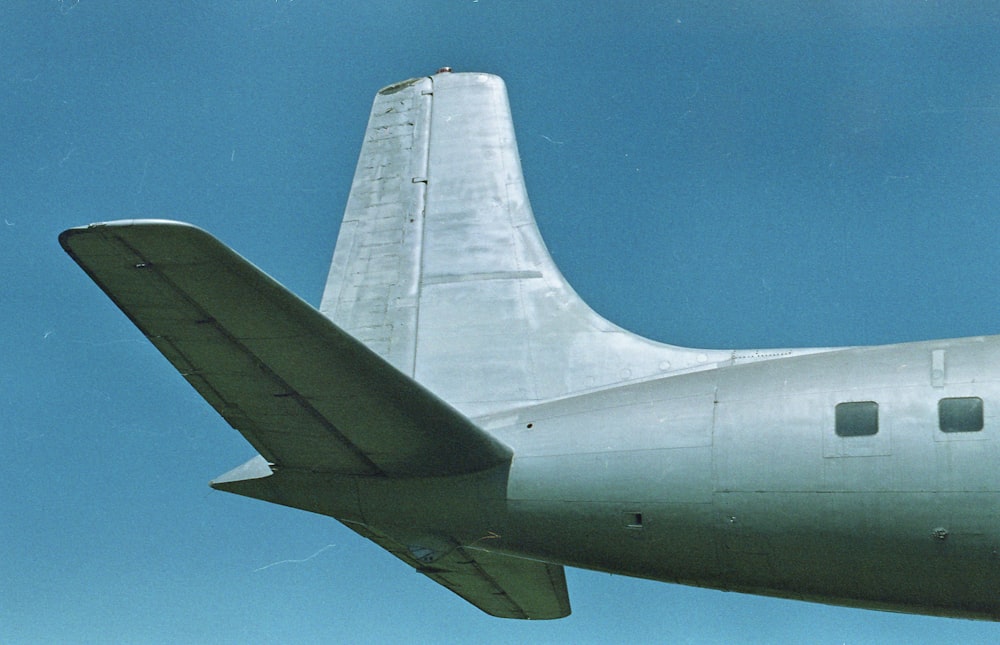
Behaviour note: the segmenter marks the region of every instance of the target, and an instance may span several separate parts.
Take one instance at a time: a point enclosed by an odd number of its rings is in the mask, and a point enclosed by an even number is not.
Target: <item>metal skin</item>
[[[862,607],[951,616],[996,619],[1000,565],[996,516],[998,497],[996,418],[987,412],[984,430],[969,437],[939,431],[937,403],[941,397],[980,395],[988,405],[999,394],[995,375],[1000,348],[994,337],[857,349],[712,370],[656,380],[524,410],[514,423],[492,430],[516,451],[508,488],[510,550],[559,563],[694,585]],[[834,430],[834,407],[839,401],[878,401],[880,430],[872,437],[838,437]],[[931,355],[937,349],[946,351],[948,369],[944,385],[932,386]],[[676,434],[650,431],[660,419],[683,419]]]
[[[693,585],[876,609],[992,620],[1000,619],[1000,508],[999,337],[983,337],[874,347],[735,351],[686,349],[642,339],[605,321],[582,302],[559,274],[540,239],[524,188],[505,90],[497,76],[441,73],[388,86],[377,95],[319,313],[202,231],[171,222],[120,222],[67,231],[60,237],[64,247],[213,406],[262,454],[211,483],[217,488],[334,517],[490,614],[518,618],[557,618],[570,613],[562,565]],[[838,404],[877,402],[876,432],[855,436],[838,426]],[[982,400],[982,425],[948,432],[941,400]]]

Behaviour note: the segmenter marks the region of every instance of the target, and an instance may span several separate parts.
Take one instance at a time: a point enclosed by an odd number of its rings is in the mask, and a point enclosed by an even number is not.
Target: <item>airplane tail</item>
[[[376,95],[320,309],[331,320],[464,413],[475,416],[623,382],[643,379],[730,359],[731,353],[686,349],[650,341],[619,328],[592,311],[567,283],[551,259],[537,228],[524,185],[505,86],[501,78],[483,73],[444,73],[412,79],[382,89]]]
[[[481,415],[625,382],[731,361],[764,359],[768,354],[692,350],[656,343],[626,332],[592,312],[563,279],[544,246],[528,204],[503,81],[490,75],[442,73],[385,87],[376,97],[319,313],[206,232],[183,223],[149,220],[105,222],[62,232],[60,244],[218,413],[258,451],[259,456],[212,482],[215,488],[332,516],[489,614],[513,618],[558,618],[570,612],[563,567],[557,564],[520,558],[484,541],[507,523],[508,477],[515,451],[484,429]]]

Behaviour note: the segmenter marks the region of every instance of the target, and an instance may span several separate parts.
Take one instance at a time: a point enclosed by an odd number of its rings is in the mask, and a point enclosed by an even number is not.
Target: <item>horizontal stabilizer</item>
[[[344,522],[346,526],[378,544],[423,574],[447,588],[488,614],[498,617],[534,620],[563,618],[571,613],[563,566],[481,550],[459,547],[430,564],[420,563],[405,546],[360,524]]]
[[[60,235],[60,244],[194,387],[272,465],[327,473],[405,477],[461,474],[485,469],[511,459],[510,450],[429,391],[396,369],[314,309],[210,235],[191,225],[166,221],[140,220],[105,223],[67,230]]]

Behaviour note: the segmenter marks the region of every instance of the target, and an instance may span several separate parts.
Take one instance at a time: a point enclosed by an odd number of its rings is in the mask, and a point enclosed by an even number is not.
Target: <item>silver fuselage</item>
[[[900,609],[911,603],[952,613],[959,606],[994,617],[1000,614],[1000,522],[1000,468],[996,404],[1000,397],[1000,337],[981,337],[843,350],[700,371],[597,392],[526,409],[493,432],[516,450],[508,481],[506,548],[542,559],[611,572],[718,588]],[[986,421],[981,432],[942,432],[939,427],[938,401],[952,397],[981,397]],[[836,404],[855,401],[878,402],[878,433],[870,436],[837,436],[834,421]]]

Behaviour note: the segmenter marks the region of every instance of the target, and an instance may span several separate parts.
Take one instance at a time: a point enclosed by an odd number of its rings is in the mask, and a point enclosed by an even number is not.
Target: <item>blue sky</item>
[[[562,621],[529,624],[488,618],[330,519],[209,490],[206,481],[253,456],[252,449],[214,413],[57,246],[56,235],[65,228],[100,220],[143,217],[183,219],[210,231],[309,301],[318,304],[373,94],[384,85],[446,66],[500,74],[508,83],[524,170],[539,226],[554,257],[577,291],[607,318],[657,340],[708,348],[871,344],[1000,332],[1000,236],[995,223],[1000,207],[1000,50],[995,46],[1000,14],[991,3],[841,2],[805,9],[792,2],[742,3],[317,2],[306,0],[135,3],[47,0],[7,3],[0,11],[0,260],[4,331],[0,338],[0,418],[5,447],[0,486],[0,642],[73,642],[549,642],[997,642],[1000,628],[993,624],[888,614],[722,593],[573,570],[567,574],[575,614]]]

